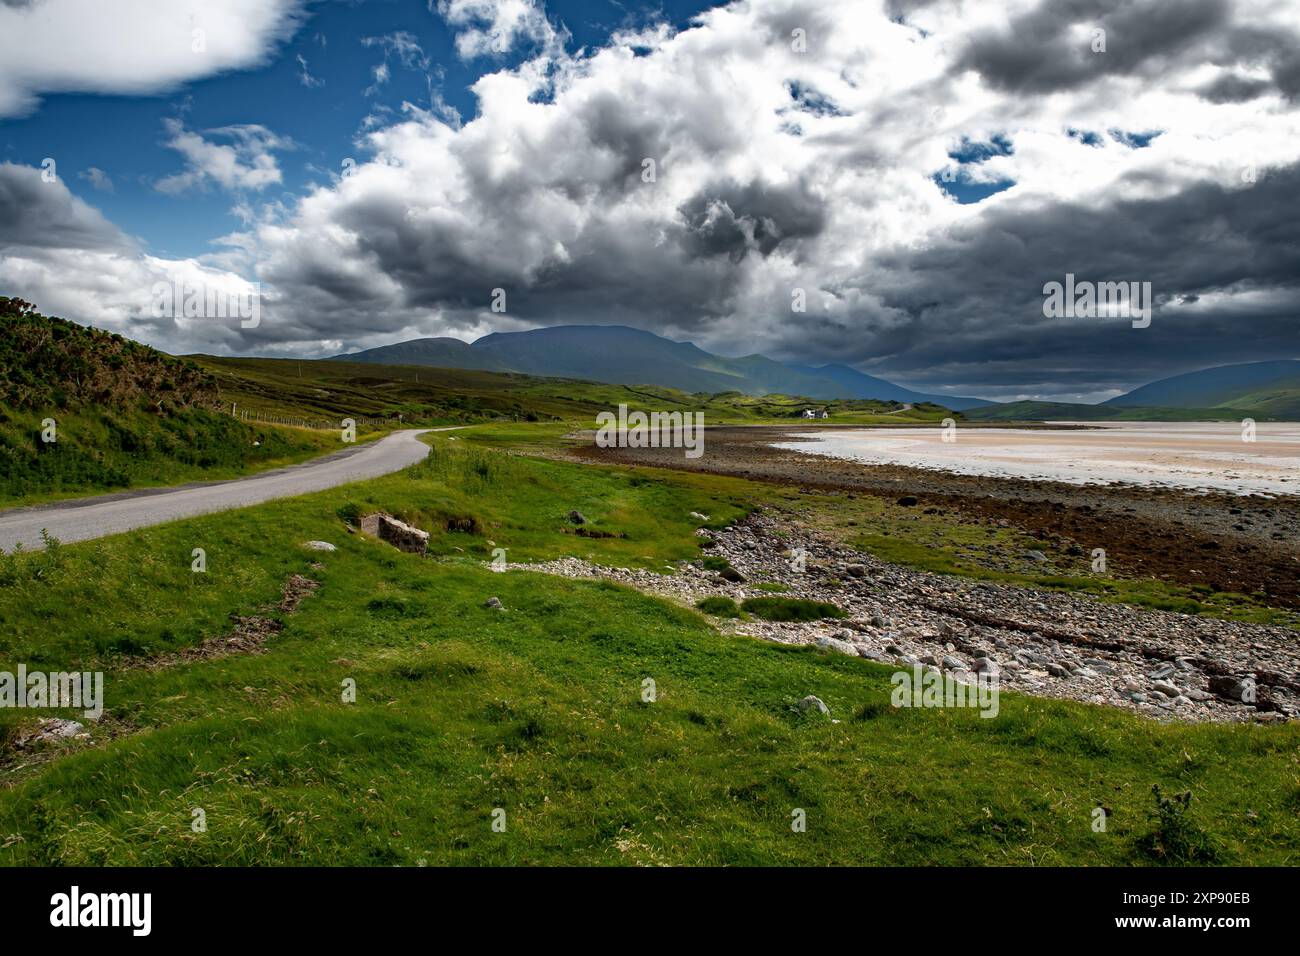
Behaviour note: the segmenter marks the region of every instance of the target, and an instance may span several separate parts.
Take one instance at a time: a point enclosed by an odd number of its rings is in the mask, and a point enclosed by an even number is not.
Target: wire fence
[[[233,403],[229,412],[240,421],[323,430],[341,430],[344,426],[344,421],[349,421],[358,429],[401,427],[405,423],[400,416],[393,418],[374,418],[347,416],[335,420],[327,419],[313,419],[298,417],[273,415],[246,409],[240,409]]]

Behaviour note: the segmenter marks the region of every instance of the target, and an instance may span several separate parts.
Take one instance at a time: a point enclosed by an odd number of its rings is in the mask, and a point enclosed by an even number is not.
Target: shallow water
[[[901,429],[847,429],[795,435],[775,447],[873,464],[892,464],[984,476],[1051,480],[1082,484],[1129,484],[1189,489],[1226,491],[1239,494],[1300,494],[1300,423],[1261,423],[1255,426],[1255,441],[1244,441],[1240,423],[1089,423],[1086,429],[1058,428],[1036,429],[957,427],[951,441],[945,443],[940,425]]]

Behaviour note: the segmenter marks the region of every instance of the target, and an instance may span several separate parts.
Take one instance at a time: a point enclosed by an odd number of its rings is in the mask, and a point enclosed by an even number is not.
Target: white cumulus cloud
[[[230,70],[249,68],[264,63],[278,42],[289,37],[302,19],[305,0],[38,0],[0,4],[0,117],[24,115],[36,107],[42,94],[65,92],[148,94],[174,89],[187,82]]]

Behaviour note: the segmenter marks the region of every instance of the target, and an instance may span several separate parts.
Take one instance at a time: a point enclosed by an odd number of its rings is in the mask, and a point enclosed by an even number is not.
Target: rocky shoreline
[[[848,613],[846,619],[786,624],[753,619],[719,621],[721,629],[786,644],[811,645],[900,667],[934,667],[970,683],[978,673],[997,674],[1000,688],[1036,695],[1126,708],[1157,720],[1236,722],[1300,720],[1300,643],[1294,630],[1144,609],[1022,587],[972,581],[909,569],[831,543],[786,518],[769,512],[754,514],[729,529],[697,532],[711,542],[707,553],[726,558],[734,570],[726,577],[704,569],[701,561],[681,562],[675,574],[600,566],[575,558],[508,567],[570,577],[609,580],[690,605],[714,594],[742,599],[773,595],[772,585],[781,585],[783,595],[834,603]],[[803,571],[791,555],[803,549]]]
[[[795,432],[812,432],[811,427],[725,426],[708,428],[706,453],[699,459],[685,459],[677,448],[599,448],[590,443],[568,448],[568,458],[600,464],[640,465],[732,476],[795,489],[874,496],[891,503],[904,494],[916,498],[921,509],[934,508],[963,521],[1011,526],[1041,540],[1046,551],[1078,545],[1086,551],[1103,547],[1112,565],[1134,578],[1147,577],[1185,586],[1207,586],[1218,592],[1263,595],[1269,606],[1300,611],[1300,496],[1282,496],[1270,498],[1123,485],[1098,486],[955,474],[936,470],[856,462],[806,454],[774,447]]]

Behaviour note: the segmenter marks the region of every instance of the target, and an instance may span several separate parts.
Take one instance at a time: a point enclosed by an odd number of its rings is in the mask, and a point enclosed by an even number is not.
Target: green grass
[[[593,424],[598,413],[623,405],[648,411],[700,411],[708,424],[802,423],[800,413],[807,407],[827,408],[831,423],[906,425],[963,417],[942,407],[924,403],[908,409],[895,402],[868,400],[817,400],[785,395],[750,396],[739,393],[694,394],[652,385],[616,385],[572,379],[540,378],[514,373],[361,363],[189,356],[190,360],[214,377],[223,400],[266,415],[334,419],[344,415],[378,417],[402,415],[407,423],[432,424],[498,421],[503,422]]]
[[[741,614],[740,608],[732,598],[724,596],[709,596],[698,601],[695,606],[700,611],[711,616],[722,618],[739,618]]]
[[[343,448],[339,433],[248,424],[207,409],[191,408],[160,414],[151,411],[83,409],[49,413],[0,410],[0,508],[134,488],[231,478],[293,463]],[[53,418],[56,424],[55,441],[42,440],[44,419]]]
[[[871,662],[720,635],[698,613],[617,586],[487,569],[488,541],[508,548],[511,561],[573,554],[606,563],[651,566],[697,555],[691,510],[732,521],[748,507],[743,483],[676,475],[662,477],[510,457],[441,438],[435,458],[400,475],[228,514],[191,520],[17,559],[0,585],[0,668],[104,666],[108,712],[91,745],[10,761],[0,773],[0,863],[21,864],[1091,864],[1157,864],[1162,847],[1209,844],[1220,863],[1294,864],[1300,860],[1300,727],[1161,726],[1115,710],[1004,694],[996,720],[959,710],[896,710],[889,706],[889,669]],[[230,618],[275,601],[283,578],[296,571],[322,582],[261,653],[148,670],[131,663],[223,632]],[[480,534],[433,528],[433,559],[422,559],[346,533],[337,512],[352,503],[425,518],[444,513],[478,517]],[[578,539],[563,518],[572,507],[628,538]],[[1156,810],[1153,787],[1194,794],[1186,811]],[[795,703],[810,693],[826,701],[838,723],[799,711]],[[323,555],[298,548],[308,538],[331,540],[340,551]],[[208,550],[208,574],[190,572],[191,548]],[[1091,829],[1095,806],[1111,808],[1106,834]],[[0,738],[26,715],[0,712]],[[191,810],[206,812],[207,833],[191,831]],[[795,808],[807,812],[807,833],[790,830]],[[506,811],[506,833],[490,827],[496,807]],[[356,703],[340,699],[347,678],[356,681]],[[644,679],[655,681],[656,700],[643,703]],[[500,597],[504,612],[483,607],[487,596]]]
[[[834,604],[797,598],[773,597],[748,598],[740,604],[741,610],[765,620],[783,622],[803,622],[847,617],[845,612]]]

